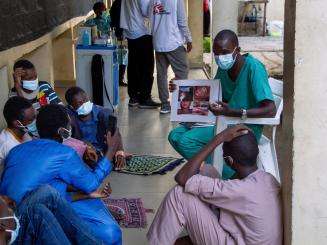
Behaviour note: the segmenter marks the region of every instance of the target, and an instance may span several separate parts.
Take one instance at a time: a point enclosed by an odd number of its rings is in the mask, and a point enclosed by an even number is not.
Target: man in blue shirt
[[[73,202],[70,193],[67,191],[69,186],[75,190],[80,191],[86,194],[90,194],[99,188],[103,181],[111,171],[113,167],[112,161],[114,157],[114,153],[119,146],[118,139],[118,131],[112,136],[108,134],[106,140],[109,149],[103,158],[99,160],[93,171],[88,167],[73,149],[60,143],[70,137],[71,133],[70,119],[65,108],[60,105],[48,105],[41,108],[37,118],[37,127],[40,137],[40,139],[27,142],[19,145],[12,149],[5,160],[5,167],[0,186],[0,193],[11,198],[19,205],[26,194],[42,185],[50,185],[56,189],[70,204],[76,213],[83,219],[97,239],[101,240],[106,244],[121,244],[121,231],[118,225],[100,199],[90,199]]]
[[[70,116],[72,123],[72,136],[77,139],[84,141],[91,144],[95,147],[98,152],[104,153],[108,147],[105,143],[105,136],[109,130],[109,126],[115,118],[112,110],[93,104],[89,99],[85,91],[78,87],[73,87],[68,89],[65,95],[66,100],[68,105],[68,112]],[[124,152],[122,139],[119,133],[119,141],[120,145],[115,154],[114,160],[116,164],[116,168],[120,169],[124,167],[126,162],[126,156]]]

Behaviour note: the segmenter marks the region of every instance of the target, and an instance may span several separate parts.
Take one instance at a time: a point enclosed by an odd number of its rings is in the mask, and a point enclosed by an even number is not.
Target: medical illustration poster
[[[209,103],[218,101],[219,91],[219,80],[175,80],[174,83],[176,85],[176,89],[172,95],[172,102],[171,121],[185,122],[215,123],[216,118],[209,110]]]

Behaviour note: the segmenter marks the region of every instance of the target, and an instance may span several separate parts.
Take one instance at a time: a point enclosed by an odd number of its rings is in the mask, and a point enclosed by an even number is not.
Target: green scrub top
[[[265,100],[269,100],[274,101],[273,95],[270,86],[268,82],[268,75],[264,65],[258,60],[249,54],[244,54],[245,62],[236,80],[236,81],[231,80],[228,74],[227,70],[218,69],[215,79],[220,79],[222,87],[222,91],[223,101],[228,102],[230,108],[235,109],[245,109],[258,108],[261,102]],[[258,143],[261,137],[263,128],[262,125],[248,125],[253,131],[255,135]]]
[[[85,26],[94,26],[96,25],[98,30],[102,33],[100,34],[109,34],[110,29],[110,25],[111,21],[110,15],[106,15],[105,17],[102,17],[90,19],[85,22]]]

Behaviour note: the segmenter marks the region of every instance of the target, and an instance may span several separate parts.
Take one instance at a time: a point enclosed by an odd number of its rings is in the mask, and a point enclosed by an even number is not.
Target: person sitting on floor
[[[101,1],[102,2],[96,2],[93,7],[93,10],[96,16],[95,18],[87,20],[85,23],[85,26],[97,26],[97,29],[100,31],[101,35],[108,35],[110,31],[110,23],[111,21],[110,16],[107,11],[105,3]]]
[[[16,206],[14,202],[9,198],[5,196],[0,196],[0,244],[54,244],[58,245],[73,244],[102,244],[102,242],[94,237],[90,229],[85,223],[74,211],[66,200],[65,201],[55,189],[48,185],[44,185],[32,191],[26,195],[20,205]]]
[[[99,160],[93,171],[87,167],[75,150],[62,144],[63,140],[69,137],[71,129],[69,117],[65,107],[58,105],[46,105],[39,110],[36,123],[40,139],[31,141],[18,145],[10,151],[5,161],[5,167],[0,185],[0,193],[9,197],[19,204],[28,192],[44,184],[49,184],[58,190],[62,196],[68,200],[75,211],[86,223],[90,228],[96,238],[103,241],[106,244],[121,244],[121,231],[118,225],[101,200],[95,199],[90,199],[72,202],[70,194],[66,192],[69,185],[76,190],[88,194],[97,190],[113,168],[112,161],[119,145],[119,134],[118,129],[112,137],[109,132],[106,138],[108,150],[103,158]]]
[[[108,147],[105,143],[105,136],[111,129],[109,128],[111,123],[117,119],[113,115],[112,110],[94,104],[89,100],[88,96],[84,90],[78,87],[71,87],[66,91],[65,98],[68,105],[67,109],[69,114],[71,118],[72,126],[72,137],[77,139],[82,140],[91,144],[95,147],[97,151],[104,153]],[[116,167],[120,169],[124,167],[126,163],[126,159],[131,156],[124,153],[122,138],[119,133],[120,146],[115,154]],[[117,126],[113,125],[115,131]]]
[[[40,107],[49,104],[62,104],[61,100],[48,82],[43,81],[39,81],[36,70],[33,64],[30,61],[22,59],[24,60],[18,60],[14,65],[14,72],[13,76],[14,78],[14,88],[12,88],[9,97],[16,96],[24,97],[30,101],[35,109],[39,111]]]
[[[216,116],[221,115],[244,118],[249,117],[253,118],[274,117],[276,109],[271,89],[268,82],[268,74],[263,64],[258,60],[249,54],[241,55],[237,34],[230,30],[223,30],[217,34],[214,40],[213,50],[218,69],[215,79],[220,79],[222,90],[222,100],[217,103],[211,104],[210,109]],[[214,136],[214,125],[204,126],[190,126],[186,124],[173,129],[170,133],[168,138],[173,148],[185,158],[190,159],[206,145]],[[263,127],[262,125],[248,125],[253,131],[258,142],[261,138]],[[226,179],[231,177],[235,173],[224,164],[223,178]],[[177,87],[173,85],[173,81],[171,81],[170,87],[172,91]],[[208,162],[211,161],[209,157]]]
[[[258,169],[256,163],[259,150],[255,136],[247,127],[240,125],[227,129],[216,136],[198,153],[183,166],[174,178],[178,185],[168,192],[159,208],[147,235],[150,245],[197,244],[213,245],[217,244],[236,245],[266,245],[271,244],[282,245],[282,227],[280,185],[271,174]],[[202,175],[203,162],[216,147],[223,143],[223,155],[228,165],[236,171],[238,178],[224,181],[220,179]],[[184,227],[188,231],[189,239],[180,239],[175,243]]]
[[[32,140],[32,136],[37,136],[36,121],[36,115],[35,110],[30,102],[26,99],[22,97],[15,96],[8,99],[8,100],[5,104],[3,111],[3,114],[7,124],[7,127],[1,131],[0,136],[0,164],[3,168],[4,161],[7,155],[12,148],[24,142]]]

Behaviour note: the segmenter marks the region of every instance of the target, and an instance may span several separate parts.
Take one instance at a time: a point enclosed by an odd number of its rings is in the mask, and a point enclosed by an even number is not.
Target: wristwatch
[[[241,118],[242,120],[246,120],[247,118],[247,110],[246,109],[242,109],[242,113]]]

